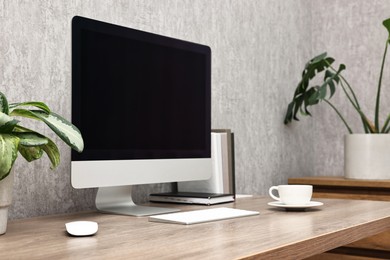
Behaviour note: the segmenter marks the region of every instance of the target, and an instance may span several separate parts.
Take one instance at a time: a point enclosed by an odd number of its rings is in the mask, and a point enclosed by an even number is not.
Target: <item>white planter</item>
[[[345,177],[351,179],[379,180],[390,179],[390,134],[351,134],[345,136],[344,142],[345,170]]]
[[[0,235],[1,235],[5,233],[7,228],[8,214],[8,209],[11,204],[12,200],[13,186],[14,177],[13,170],[11,170],[11,173],[4,179],[0,181]]]

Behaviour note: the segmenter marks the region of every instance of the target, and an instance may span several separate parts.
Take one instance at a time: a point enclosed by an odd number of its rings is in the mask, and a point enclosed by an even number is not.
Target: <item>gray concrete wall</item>
[[[343,74],[353,88],[359,101],[362,110],[370,120],[374,121],[376,94],[381,64],[388,32],[381,22],[390,17],[390,2],[377,0],[371,1],[343,1],[332,0],[328,1],[315,1],[312,10],[312,54],[319,54],[326,50],[329,55],[336,59],[335,65],[342,63],[346,65],[346,70]],[[314,167],[311,175],[343,175],[344,160],[343,156],[344,149],[343,142],[344,134],[347,134],[347,129],[338,118],[333,110],[327,104],[322,104],[313,110],[313,117],[303,124],[307,125],[313,124],[312,130],[315,134],[313,143],[315,156]],[[333,103],[344,116],[355,133],[364,133],[360,118],[342,91],[338,91],[333,99]],[[380,121],[382,125],[386,117],[390,116],[390,57],[388,54],[384,72],[382,86]]]
[[[315,117],[287,127],[282,124],[286,107],[291,98],[303,67],[307,60],[326,49],[337,59],[347,64],[349,77],[364,98],[363,103],[372,104],[372,96],[364,95],[367,85],[374,86],[386,35],[378,25],[387,16],[390,5],[387,1],[367,1],[253,0],[152,0],[38,1],[22,1],[0,0],[0,88],[12,102],[32,100],[42,100],[58,113],[70,119],[71,91],[71,36],[71,17],[78,15],[208,45],[212,48],[212,128],[232,128],[236,137],[236,171],[237,189],[238,193],[266,194],[269,186],[287,182],[288,177],[307,175],[342,175],[342,136],[346,131],[331,112],[323,108],[312,110]],[[70,185],[70,150],[56,138],[44,127],[36,128],[48,134],[60,145],[62,164],[54,172],[49,169],[49,161],[45,159],[32,163],[28,163],[20,156],[15,167],[16,178],[11,218],[17,218],[83,210],[93,208],[95,190],[74,190]],[[168,185],[143,185],[136,188],[137,201],[143,202],[149,192],[169,189]],[[340,103],[344,110],[345,100],[340,99]]]

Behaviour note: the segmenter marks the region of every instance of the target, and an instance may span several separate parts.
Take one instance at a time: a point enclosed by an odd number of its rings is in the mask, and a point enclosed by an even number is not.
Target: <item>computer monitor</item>
[[[175,209],[144,207],[136,205],[131,198],[131,185],[209,179],[212,172],[210,144],[211,134],[211,49],[206,46],[81,17],[75,16],[72,21],[72,121],[80,130],[84,138],[85,148],[82,153],[72,153],[71,164],[71,180],[73,188],[99,188],[96,199],[96,206],[98,210],[120,214],[143,216],[168,212]]]

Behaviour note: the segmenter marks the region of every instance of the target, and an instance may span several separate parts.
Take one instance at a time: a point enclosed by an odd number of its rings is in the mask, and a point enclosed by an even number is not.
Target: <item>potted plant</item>
[[[28,118],[40,121],[44,123],[60,137],[65,143],[76,151],[81,152],[84,146],[82,137],[79,130],[73,125],[62,117],[52,112],[47,105],[41,102],[8,103],[5,95],[0,92],[0,234],[4,234],[6,230],[8,215],[8,208],[11,203],[13,182],[13,176],[12,169],[19,152],[28,162],[40,159],[45,152],[50,160],[52,169],[56,168],[60,162],[60,155],[59,150],[55,143],[47,137],[35,131],[20,125],[20,121],[15,118],[21,117]]]
[[[286,125],[294,120],[299,120],[297,116],[299,111],[303,115],[311,115],[307,107],[323,103],[328,104],[341,120],[347,129],[348,133],[345,137],[345,177],[357,179],[390,179],[390,159],[389,155],[390,139],[390,114],[387,114],[383,124],[380,124],[380,102],[383,72],[388,46],[390,42],[390,18],[383,21],[383,24],[389,32],[389,35],[386,41],[377,88],[374,120],[372,122],[361,109],[359,102],[351,86],[341,73],[347,68],[344,64],[340,64],[338,68],[332,66],[335,60],[324,53],[311,59],[306,65],[302,74],[302,78],[295,90],[291,103],[289,103],[284,121]],[[335,93],[336,87],[341,88],[348,100],[356,111],[362,123],[363,134],[355,134],[345,119],[340,112],[330,100]],[[318,82],[319,78],[320,84],[313,84],[314,79]],[[320,80],[319,75],[323,76]]]

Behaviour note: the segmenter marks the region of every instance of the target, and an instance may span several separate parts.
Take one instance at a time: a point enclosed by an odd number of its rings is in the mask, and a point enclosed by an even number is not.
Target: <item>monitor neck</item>
[[[96,197],[96,208],[100,211],[106,213],[112,213],[121,215],[140,216],[145,216],[175,212],[180,210],[173,208],[168,208],[145,206],[140,206],[134,203],[131,190],[132,186],[128,185],[129,186],[105,187],[99,187]]]

